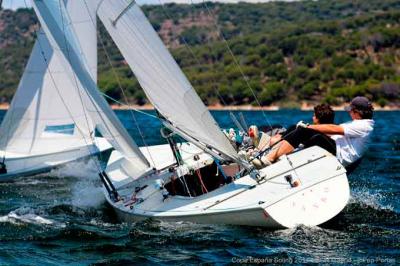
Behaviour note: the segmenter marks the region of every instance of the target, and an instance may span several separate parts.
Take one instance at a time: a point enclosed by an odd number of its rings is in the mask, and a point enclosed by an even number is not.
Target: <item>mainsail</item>
[[[62,1],[56,0],[48,0],[44,1],[38,0],[32,0],[32,3],[42,27],[48,38],[53,49],[61,52],[66,62],[63,66],[69,77],[72,82],[76,82],[79,89],[85,92],[83,96],[83,103],[91,118],[94,122],[97,128],[110,142],[114,148],[122,152],[132,164],[130,168],[135,170],[130,174],[135,175],[141,175],[148,170],[150,165],[134,142],[124,128],[106,102],[99,93],[96,83],[90,73],[90,62],[83,55],[82,47],[83,45],[76,37],[76,33],[73,27],[70,27],[72,18],[69,15]],[[90,19],[89,16],[84,19]],[[95,46],[91,48],[97,49]],[[70,88],[72,90],[77,88]]]
[[[84,108],[79,102],[79,91],[70,89],[75,87],[62,67],[63,59],[59,51],[53,50],[44,32],[39,30],[36,42],[16,93],[1,125],[0,133],[0,148],[6,157],[12,153],[22,156],[27,156],[59,152],[93,144],[93,140],[90,135],[94,130],[94,124],[86,116]],[[81,1],[74,1],[68,0],[66,4],[72,21],[71,27],[77,31],[77,38],[85,40],[85,46],[81,49],[90,64],[90,72],[93,79],[97,79],[97,49],[93,49],[97,44],[96,34],[92,21],[88,30],[89,23],[82,21],[81,17],[87,17],[95,12],[95,8],[85,9]]]
[[[97,14],[116,44],[131,68],[148,98],[155,107],[172,125],[177,131],[189,136],[193,139],[213,148],[230,158],[239,161],[238,155],[213,118],[183,73],[180,68],[151,25],[137,4],[133,1],[129,4],[124,0],[104,0],[99,3]]]

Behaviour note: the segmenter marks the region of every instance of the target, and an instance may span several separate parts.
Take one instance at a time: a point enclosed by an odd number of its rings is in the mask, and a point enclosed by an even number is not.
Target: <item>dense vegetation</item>
[[[298,106],[303,101],[312,103],[323,101],[333,104],[339,104],[359,94],[367,95],[380,105],[394,104],[398,105],[400,101],[400,23],[400,0],[365,1],[361,0],[321,0],[319,1],[283,2],[274,2],[262,4],[218,4],[212,3],[193,5],[182,5],[170,4],[162,6],[143,6],[144,10],[203,100],[209,104],[219,103],[226,104],[255,104],[255,99],[249,87],[251,87],[262,105],[277,104],[288,107]],[[34,40],[35,16],[31,10],[22,9],[15,12],[5,10],[0,12],[0,95],[3,101],[9,101],[17,85]],[[100,27],[102,40],[131,102],[142,104],[146,102],[144,95],[129,68],[103,28]],[[114,98],[122,99],[117,80],[100,44],[99,49],[99,87]],[[235,57],[233,57],[222,38],[222,34],[228,40],[228,44]]]

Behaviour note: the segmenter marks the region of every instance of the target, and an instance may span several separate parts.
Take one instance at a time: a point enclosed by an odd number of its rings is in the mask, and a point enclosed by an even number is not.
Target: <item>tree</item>
[[[262,105],[268,105],[276,101],[281,99],[284,95],[286,89],[284,85],[278,82],[271,82],[266,85],[262,91],[259,96],[259,100]]]

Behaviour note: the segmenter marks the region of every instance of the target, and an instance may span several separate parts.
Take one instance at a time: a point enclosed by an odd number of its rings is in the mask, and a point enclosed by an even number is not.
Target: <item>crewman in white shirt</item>
[[[366,150],[368,141],[374,127],[373,112],[374,109],[370,101],[365,97],[358,96],[353,99],[350,104],[345,110],[349,112],[352,121],[339,125],[331,124],[307,125],[303,123],[299,123],[297,127],[294,131],[283,138],[282,143],[279,148],[261,158],[261,162],[265,165],[271,164],[282,155],[290,153],[301,144],[307,147],[315,145],[320,146],[335,155],[344,166],[348,166],[355,162],[363,156]]]

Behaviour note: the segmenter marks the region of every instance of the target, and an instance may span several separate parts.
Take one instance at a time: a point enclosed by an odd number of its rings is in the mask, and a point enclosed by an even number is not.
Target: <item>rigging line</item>
[[[179,35],[182,39],[183,43],[184,43],[185,47],[196,61],[198,66],[201,67],[201,63],[199,59],[195,54],[190,46],[187,41],[186,38],[179,33]],[[218,98],[220,99],[223,105],[227,105],[226,102],[219,92],[218,86],[215,86],[214,84],[213,88],[214,88]],[[164,13],[168,18],[168,19],[173,20],[172,18],[169,14],[166,8],[165,9],[165,5],[161,0],[157,0],[160,4]],[[211,68],[212,68],[214,73],[217,74],[216,70],[215,72],[213,65]],[[229,113],[232,113],[232,111],[229,111]],[[193,1],[191,0],[190,1],[193,3]],[[209,41],[206,42],[209,44]],[[215,81],[213,78],[212,81]],[[209,45],[208,46],[211,48]],[[233,99],[232,95],[231,96]]]
[[[99,117],[102,121],[104,126],[108,132],[111,137],[116,138],[116,135],[113,134],[109,126],[105,121],[102,115],[105,113],[101,110],[99,110],[97,105],[95,102],[95,101],[91,95],[85,90],[86,93],[88,97],[92,104],[95,109],[96,110],[91,112],[97,113]],[[139,154],[139,158],[141,158],[143,159],[141,160],[145,160],[146,164],[148,164],[147,160],[145,159],[144,155],[141,157]],[[80,44],[79,39],[77,41],[80,49],[82,49]],[[97,84],[96,86],[96,90],[98,93]],[[89,78],[91,78],[90,74],[88,73],[89,74]],[[120,132],[116,132],[119,134],[118,137],[120,134]],[[71,29],[74,31],[74,28]],[[83,57],[84,59],[86,58],[84,57]],[[84,61],[83,63],[85,63]],[[84,67],[83,65],[82,67]],[[68,16],[68,13],[67,14]]]
[[[85,135],[82,129],[80,129],[66,103],[61,95],[61,94],[58,87],[53,75],[49,68],[49,63],[45,55],[43,47],[40,41],[39,35],[37,31],[38,30],[34,30],[34,33],[36,37],[39,47],[41,51],[41,54],[46,65],[47,73],[48,73],[53,84],[62,102],[71,118],[74,122],[77,128],[81,133],[85,143],[90,155],[92,156],[92,153],[88,145],[88,143],[85,137]],[[95,160],[96,167],[97,167],[101,170],[99,163]],[[26,0],[24,0],[24,2],[27,9],[27,5]]]
[[[170,70],[166,64],[166,62],[159,58],[162,57],[157,51],[152,51],[154,50],[149,49],[148,45],[146,41],[145,35],[140,29],[140,28],[134,25],[131,28],[130,24],[125,22],[128,32],[132,34],[137,37],[137,45],[141,46],[141,48],[146,50],[151,54],[155,56],[155,59],[160,66],[162,67],[162,71],[163,71],[170,74]],[[172,80],[172,84],[170,79],[162,80],[163,82],[168,84],[169,86],[174,87],[175,83],[179,82],[178,80],[174,79],[174,75],[171,74],[170,76]],[[147,60],[144,56],[143,60],[148,61],[148,64],[151,65],[152,61]],[[176,62],[174,60],[174,63],[178,66]],[[156,108],[157,110],[157,106],[155,106]],[[123,23],[123,21],[120,22]],[[160,86],[162,85],[161,83]],[[190,84],[189,85],[192,87]]]
[[[166,62],[162,58],[162,54],[149,48],[149,46],[145,36],[146,34],[141,31],[140,27],[134,25],[134,23],[133,22],[133,27],[130,27],[130,23],[126,25],[127,29],[133,35],[137,37],[138,45],[140,45],[143,49],[148,51],[150,54],[154,55],[157,64],[158,63],[161,67],[161,71],[162,71],[168,74],[170,78],[162,80],[163,82],[168,84],[171,88],[177,85],[173,83],[179,83],[179,79],[175,79],[174,75],[170,72],[170,69]],[[147,61],[148,65],[150,65],[154,62],[146,59],[142,54],[143,60]],[[167,56],[172,58],[174,64],[179,67],[173,57],[170,54]],[[151,27],[152,27],[149,21],[147,19],[147,23],[149,23]],[[192,88],[192,84],[189,84],[191,88]]]
[[[125,102],[126,102],[125,106],[128,106],[133,120],[140,135],[143,143],[144,144],[152,162],[155,167],[155,162],[153,157],[151,153],[150,152],[147,142],[145,140],[144,135],[132,110],[131,106],[130,108],[128,99],[124,90],[122,87],[122,83],[111,60],[109,53],[108,53],[103,40],[101,36],[100,32],[97,31],[96,23],[95,23],[86,0],[84,0],[85,6],[88,12],[90,19],[95,30],[103,50],[105,53],[108,62],[111,67],[113,74],[114,75],[117,82],[119,88],[122,93]],[[125,14],[135,2],[136,1],[132,1],[124,11],[120,15],[123,13]],[[104,96],[107,94],[100,93]],[[112,98],[107,95],[107,97],[112,99]]]
[[[150,117],[154,118],[158,120],[158,116],[157,118],[156,116],[140,110],[140,109],[135,108],[131,105],[128,105],[121,102],[104,93],[100,92],[100,94],[106,98],[107,98],[122,106],[128,107],[129,109]]]
[[[131,0],[131,1],[128,5],[128,6],[124,8],[118,16],[112,21],[112,25],[115,26],[118,21],[132,6],[136,4],[136,1],[135,0]]]
[[[7,111],[6,115],[9,113],[11,125],[9,122],[9,125],[4,124],[6,128],[6,140],[4,146],[3,163],[4,163],[6,156],[7,151],[10,138],[10,133],[12,128],[13,128],[11,124],[15,124],[11,122],[14,120],[15,108],[12,107],[15,105],[15,101],[14,97],[9,108]],[[4,119],[7,117],[4,117],[3,121],[7,121]],[[15,98],[15,95],[14,96]]]
[[[187,41],[185,37],[180,34],[179,34],[183,41],[185,47],[196,61],[198,66],[200,67],[201,63],[199,59],[195,54],[190,46]],[[219,92],[218,86],[214,85],[213,86],[218,98],[220,99],[224,106],[228,106],[226,102]],[[173,20],[172,19],[167,10],[164,3],[160,0],[158,0],[160,4],[165,15],[171,20]],[[229,111],[230,117],[233,123],[236,123],[233,119],[234,115],[232,111],[230,109]],[[208,46],[211,51],[213,49],[212,48],[209,41],[207,41],[207,46]],[[193,0],[189,1],[193,4],[189,6],[192,8],[190,9],[194,10],[193,5],[194,7]],[[212,65],[212,69],[215,75],[217,72]],[[231,141],[224,133],[224,136],[228,139],[229,143]],[[231,94],[230,97],[234,101],[233,97]],[[214,79],[211,81],[215,81]]]
[[[130,33],[137,37],[138,45],[141,45],[142,48],[147,50],[148,52],[156,57],[155,61],[156,60],[162,68],[162,71],[172,75],[170,75],[171,79],[168,79],[163,81],[171,86],[175,86],[170,80],[172,79],[173,82],[179,82],[179,80],[175,79],[174,80],[174,75],[171,74],[170,69],[166,64],[165,61],[158,59],[162,57],[157,51],[154,51],[148,48],[148,43],[146,40],[146,35],[140,28],[136,26],[132,23],[133,27],[129,26],[132,24],[128,23],[125,23],[128,31]],[[175,60],[169,52],[169,57],[174,60],[173,61],[175,65],[179,67]],[[146,19],[145,23],[149,23],[152,28],[154,31],[154,29],[150,23],[147,18]],[[147,59],[149,66],[152,62],[148,60]],[[140,8],[139,6],[138,9],[142,12],[143,12]],[[193,86],[189,83],[190,87],[192,87]],[[141,56],[145,59],[142,60],[146,60],[145,57]],[[187,79],[185,75],[186,81]]]
[[[34,31],[37,38],[38,43],[40,48],[43,59],[47,66],[46,68],[52,82],[61,100],[67,111],[77,128],[81,133],[84,141],[91,157],[92,155],[93,157],[92,152],[90,149],[84,133],[83,131],[76,122],[72,114],[62,96],[56,83],[53,75],[49,68],[49,63],[45,55],[43,47],[39,39],[37,31],[36,30]],[[99,167],[98,162],[95,162],[96,166]]]
[[[185,37],[180,34],[179,34],[182,39],[182,40],[184,43],[185,48],[186,48],[195,60],[197,64],[200,67],[202,65],[198,57],[198,55],[197,57],[188,43]],[[164,3],[160,0],[158,0],[161,6],[164,13],[168,18],[168,19],[173,20],[173,19],[169,14],[169,13],[165,7],[165,3]],[[219,90],[217,86],[213,86],[213,87],[216,91],[217,95],[223,103],[225,106],[226,104],[226,103],[224,99],[221,96],[219,92]],[[218,73],[214,70],[213,72],[216,74]],[[193,10],[192,6],[191,4],[191,7]],[[215,81],[214,78],[213,81]],[[192,0],[191,1],[192,3]],[[213,70],[213,67],[212,68]]]
[[[218,24],[214,21],[214,23],[213,23],[217,30],[219,35],[223,41],[226,46],[228,51],[232,57],[245,82],[247,86],[250,90],[255,100],[260,107],[262,107],[250,83],[248,78],[244,73],[244,72],[237,59],[230,47],[230,46]],[[205,0],[203,0],[202,3],[205,8],[210,16],[212,16],[212,14]],[[272,126],[263,109],[262,108],[262,112],[265,119],[269,126],[272,128]]]
[[[223,105],[228,106],[228,105],[222,96],[220,95],[219,90],[217,86],[214,86],[215,90],[216,88],[217,95],[220,99],[222,101]],[[195,56],[193,51],[192,50],[189,46],[186,40],[183,36],[180,37],[182,37],[184,41],[186,46],[188,47],[190,51],[192,51],[193,56],[196,57],[199,67],[201,65],[200,61],[199,61],[197,56]],[[206,43],[208,47],[210,50],[211,52],[213,49],[211,43],[209,39],[206,39]],[[193,0],[189,0],[190,2],[190,4],[189,4],[192,10],[194,10],[194,8],[195,4],[194,4]],[[232,95],[230,93],[229,95],[229,99],[230,97],[233,102],[237,102],[236,101]],[[217,71],[212,67],[214,73],[217,74]],[[231,113],[232,113],[232,111],[228,111]],[[213,54],[212,57],[214,58]]]
[[[74,79],[77,91],[79,96],[83,111],[87,126],[89,129],[89,121],[86,112],[86,108],[84,108],[84,106],[82,96],[80,91],[79,86],[75,72],[73,72]],[[60,12],[61,16],[61,20],[63,27],[64,42],[65,44],[68,56],[70,59],[70,53],[65,34],[65,29],[64,16],[62,10],[62,5],[60,1],[61,0],[59,0]],[[93,141],[94,141],[94,137],[92,137],[89,131],[89,135],[91,136],[92,140]],[[73,26],[72,20],[70,17],[71,21],[71,26],[73,30],[72,24]],[[83,53],[82,51],[83,58],[84,57],[85,57]],[[80,44],[79,41],[78,39],[78,44]],[[81,48],[80,48],[81,50],[83,49]]]
[[[188,43],[185,37],[180,34],[179,34],[182,39],[182,40],[184,43],[185,48],[186,48],[195,60],[198,66],[201,67],[202,64],[201,63],[198,57],[198,55],[197,57]],[[173,20],[173,19],[169,14],[169,13],[165,7],[165,3],[164,3],[160,0],[158,0],[161,6],[164,13],[168,18],[168,19]],[[219,90],[217,86],[215,85],[211,86],[214,88],[217,94],[217,98],[218,96],[223,104],[223,105],[227,105],[226,101],[223,99],[219,92]],[[217,74],[216,70],[212,67],[214,74]],[[211,46],[210,46],[208,41],[207,40],[207,45],[211,50]],[[193,5],[190,5],[193,10]],[[212,79],[213,82],[216,80]],[[192,3],[193,3],[192,0],[190,0],[191,2]],[[230,113],[232,112],[230,111],[229,111]]]
[[[89,112],[93,112],[98,114],[110,136],[115,138],[115,136],[112,132],[102,116],[101,113],[103,113],[100,109],[99,111],[97,104],[94,103],[94,101],[87,91],[84,90],[88,98],[92,103],[95,110],[96,111],[88,111]],[[86,66],[87,71],[88,70],[92,68],[90,66],[85,54],[83,53],[83,49],[79,39],[77,38],[76,40],[78,45],[79,51],[78,50],[79,54],[83,57],[83,62]],[[68,12],[65,12],[65,15],[70,19],[71,23],[71,25],[73,25],[72,18],[70,17]],[[71,27],[71,30],[76,34],[74,35],[78,36],[74,27]],[[77,78],[75,72],[73,72],[75,81],[76,83]],[[90,17],[90,11],[87,7],[87,11]],[[83,105],[81,94],[79,94],[81,99],[81,104]],[[64,33],[64,38],[66,45],[66,38]],[[86,115],[85,109],[87,111],[85,108],[84,107],[84,114]],[[64,22],[63,25],[63,30],[65,33],[64,26]],[[91,74],[89,72],[90,78],[92,78]],[[68,54],[70,54],[68,49],[67,47]],[[92,20],[90,21],[95,25]],[[95,26],[95,30],[97,30]],[[61,8],[61,3],[60,6]]]
[[[62,9],[63,6],[61,0],[58,1],[60,11],[62,27],[65,47],[66,47],[66,51],[69,58],[70,61],[71,59],[69,47],[65,34],[65,29],[64,14]],[[83,103],[83,101],[80,88],[78,82],[75,71],[73,71],[73,75],[75,84],[77,90],[84,114],[86,122],[87,128],[90,129],[90,128],[89,120],[86,113],[86,109]],[[94,134],[91,134],[90,130],[89,131],[89,138],[90,136],[92,142],[96,144],[97,144]],[[102,171],[101,166],[96,164],[96,165],[99,171]],[[71,22],[71,26],[73,30],[72,24],[73,26],[72,19],[70,18]],[[89,149],[89,152],[92,157],[93,155]],[[77,41],[80,46],[80,43],[78,39]],[[67,14],[68,16],[68,12],[64,12]],[[87,66],[88,68],[88,63]]]
[[[3,163],[4,163],[6,156],[7,151],[10,138],[11,137],[10,134],[12,127],[11,125],[7,126],[6,124],[6,140],[4,146]],[[13,107],[15,103],[15,101],[13,100],[7,112],[10,112],[10,121],[11,123],[14,119],[15,111]],[[2,8],[2,4],[3,0],[0,0],[0,9]],[[13,3],[13,1],[11,0],[11,5],[10,9],[12,9]],[[27,9],[27,7],[26,3],[25,3],[26,7]],[[27,1],[25,0],[24,0],[24,2]]]
[[[168,74],[171,73],[171,70],[166,64],[162,57],[164,57],[157,50],[155,51],[151,50],[146,41],[146,36],[148,37],[144,32],[143,34],[143,29],[134,23],[130,23],[125,20],[121,19],[119,23],[123,23],[125,26],[127,31],[126,32],[131,34],[137,37],[136,40],[137,41],[136,46],[141,46],[139,47],[152,55],[156,57],[151,61],[147,63],[151,66],[152,62],[154,63],[158,63],[161,70]],[[172,74],[171,78],[173,82],[172,84],[170,79],[165,80],[163,81],[173,87],[175,83],[180,81],[174,79]],[[147,25],[151,26],[147,19],[144,22],[146,27]],[[172,61],[173,59],[168,52],[168,58],[165,59],[169,60],[171,58]],[[174,66],[178,67],[177,63],[174,61]],[[131,42],[126,45],[133,45]],[[138,12],[142,12],[138,7]],[[142,54],[138,54],[138,56],[143,56]],[[131,48],[135,49],[138,47],[133,47]],[[121,32],[119,37],[122,37]],[[185,82],[187,82],[186,80],[185,78]],[[237,158],[233,158],[234,160]]]

